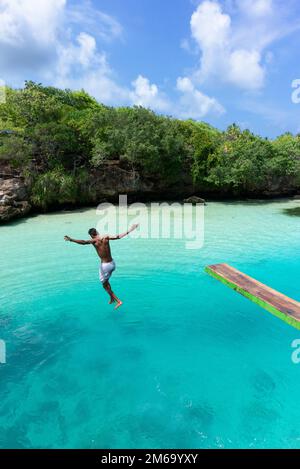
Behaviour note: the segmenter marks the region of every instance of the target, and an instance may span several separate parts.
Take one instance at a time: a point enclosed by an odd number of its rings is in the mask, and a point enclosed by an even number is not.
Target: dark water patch
[[[76,415],[76,421],[77,419],[79,424],[83,421],[88,422],[93,414],[92,403],[92,402],[87,400],[86,398],[82,398],[76,405],[74,414]]]
[[[282,212],[283,214],[296,217],[300,217],[300,205],[299,207],[289,208],[283,209]]]
[[[88,428],[83,431],[79,431],[76,436],[75,444],[72,445],[72,447],[84,449],[95,449],[119,448],[120,446],[119,442],[122,437],[119,432],[116,436],[116,432],[115,427],[113,423],[107,422],[104,428],[100,428],[93,432],[88,430]]]
[[[142,445],[160,448],[164,445],[175,448],[186,447],[192,447],[201,444],[202,440],[201,435],[206,435],[210,432],[214,422],[215,414],[212,408],[204,403],[198,403],[194,405],[183,407],[175,403],[169,401],[167,405],[155,405],[152,400],[144,403],[144,408],[139,408],[136,413],[129,415],[123,415],[119,422],[120,428],[125,428],[132,443],[133,447]]]
[[[78,322],[65,318],[36,324],[32,323],[29,328],[24,326],[11,331],[7,340],[7,363],[0,370],[2,393],[5,387],[13,383],[18,383],[31,372],[37,370],[42,371],[44,367],[49,367],[58,361],[61,357],[66,355],[72,343],[82,337],[82,332],[78,326]]]
[[[255,375],[252,382],[255,392],[255,393],[261,397],[266,397],[276,390],[276,386],[275,382],[273,379],[270,374],[269,374],[263,370],[259,370]]]
[[[27,436],[25,427],[18,423],[12,426],[4,427],[2,426],[0,434],[0,448],[5,449],[26,449],[30,447],[30,442]]]
[[[61,411],[59,403],[54,401],[40,403],[35,405],[34,412],[25,412],[20,415],[19,422],[26,422],[27,434],[30,441],[27,445],[27,449],[33,447],[38,449],[60,447],[66,442],[68,437],[66,420]],[[51,432],[49,432],[49,428],[51,428]]]
[[[184,410],[183,416],[185,421],[189,422],[189,427],[192,432],[197,432],[197,434],[202,434],[206,435],[210,434],[212,428],[214,423],[215,417],[215,413],[212,407],[204,403],[200,403],[192,404],[187,406]]]
[[[44,414],[47,413],[52,414],[50,413],[55,413],[59,412],[60,406],[58,401],[48,401],[41,403],[39,407],[39,411]]]
[[[3,328],[7,328],[10,324],[13,318],[12,314],[4,314],[0,309],[0,327],[3,334]]]
[[[124,360],[128,360],[129,364],[131,362],[135,362],[143,357],[144,353],[142,349],[138,347],[134,346],[125,346],[127,347],[121,346],[123,347],[118,347],[118,355],[123,358],[121,359]]]
[[[148,409],[141,414],[143,415],[132,415],[124,417],[124,424],[129,421],[132,423],[126,428],[134,445],[140,446],[143,441],[151,441],[154,446],[157,447],[161,446],[162,444],[171,445],[178,430],[174,417],[174,415],[166,414],[158,407],[154,408],[154,405],[152,409]]]
[[[200,321],[191,327],[189,324],[181,324],[181,330],[188,329],[186,332],[190,338],[194,338],[201,337],[202,343],[205,339],[208,343],[216,343],[221,344],[227,348],[240,347],[244,348],[250,345],[262,334],[261,319],[257,314],[255,315],[257,306],[248,301],[248,303],[238,295],[229,298],[228,305],[232,306],[225,318],[221,311],[215,313],[203,323]],[[235,302],[241,301],[240,309],[237,309]],[[235,295],[232,291],[228,289],[230,296]]]
[[[61,396],[62,394],[65,395],[75,396],[75,395],[80,389],[78,378],[73,378],[66,374],[58,373],[54,372],[48,374],[48,382],[44,384],[43,388],[43,392],[46,399],[53,394]]]
[[[87,373],[97,373],[102,375],[100,376],[106,375],[110,376],[109,375],[113,367],[113,364],[109,357],[103,357],[101,354],[101,348],[98,355],[95,354],[91,356],[87,359],[82,359],[82,356],[81,358],[82,368],[86,370]]]
[[[122,333],[130,337],[135,336],[145,335],[150,336],[152,335],[157,336],[157,334],[166,333],[175,328],[173,324],[172,326],[171,320],[165,317],[163,322],[158,322],[146,320],[133,321],[122,325]]]
[[[282,417],[273,402],[269,402],[265,403],[257,399],[253,401],[246,407],[242,413],[241,424],[241,432],[247,435],[247,439],[250,435],[256,436],[258,434],[267,434],[273,430],[275,423]]]

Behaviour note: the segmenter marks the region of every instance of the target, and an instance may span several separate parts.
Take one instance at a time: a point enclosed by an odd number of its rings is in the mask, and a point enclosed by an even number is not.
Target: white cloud
[[[28,38],[41,44],[53,43],[56,38],[57,28],[61,19],[62,14],[66,4],[66,0],[0,0],[0,43],[6,43],[21,46]]]
[[[218,3],[210,1],[203,1],[198,7],[191,17],[191,29],[193,37],[198,43],[202,49],[219,48],[223,48],[227,46],[229,38],[231,23],[231,19],[229,15],[223,14],[221,7]]]
[[[27,78],[32,70],[39,72],[52,66],[56,59],[58,38],[59,32],[63,27],[66,0],[52,0],[51,2],[47,0],[0,0],[0,76],[5,79],[7,83],[19,86],[23,83],[20,79],[21,72]]]
[[[71,42],[66,46],[60,48],[60,58],[58,62],[54,82],[55,86],[64,88],[77,89],[84,89],[100,101],[106,104],[113,104],[118,105],[133,104],[151,108],[158,111],[168,111],[170,104],[167,99],[159,89],[156,84],[151,84],[148,78],[139,75],[132,83],[132,88],[122,87],[117,84],[114,74],[109,64],[105,53],[98,51],[96,44],[95,38],[85,33],[80,33],[76,39],[76,43]]]
[[[109,105],[123,105],[128,104],[130,96],[130,91],[126,88],[119,86],[116,81],[112,78],[111,73],[105,61],[105,55],[103,58],[103,65],[96,68],[87,70],[83,76],[78,77],[70,74],[65,77],[58,78],[54,85],[58,87],[72,89],[74,90],[83,89],[102,103]]]
[[[90,0],[82,0],[77,5],[73,5],[67,8],[67,14],[69,24],[78,24],[80,25],[85,24],[86,28],[88,29],[89,33],[100,39],[104,40],[108,42],[118,38],[122,38],[123,32],[122,26],[117,19],[101,11],[94,8]]]
[[[131,83],[134,89],[130,94],[132,103],[136,105],[147,107],[160,111],[168,111],[170,108],[170,104],[168,100],[159,90],[156,84],[151,84],[148,78],[146,78],[141,75],[139,75],[136,80]]]
[[[242,88],[247,89],[258,89],[262,87],[264,83],[265,71],[260,64],[261,57],[259,53],[255,50],[249,51],[243,49],[233,51],[230,55],[229,60],[228,79],[234,84]]]
[[[247,14],[251,16],[259,17],[263,17],[264,15],[268,15],[272,13],[273,7],[273,0],[239,0],[238,4],[240,9],[242,10]]]
[[[276,103],[270,102],[253,101],[246,100],[239,103],[239,107],[243,110],[253,114],[261,116],[265,121],[274,126],[282,132],[292,129],[297,121],[296,117],[291,111],[287,111],[276,106]]]
[[[81,32],[78,37],[77,39],[79,46],[78,60],[80,64],[84,67],[88,67],[92,62],[96,52],[97,48],[97,46],[95,38],[87,33]]]
[[[86,69],[96,61],[103,66],[105,59],[104,55],[97,54],[97,47],[95,38],[86,33],[81,32],[77,37],[75,43],[71,42],[66,45],[58,45],[59,57],[57,67],[57,76],[61,79],[67,77],[72,72],[72,68],[77,65],[82,67],[82,69]]]
[[[191,81],[188,77],[179,77],[177,80],[177,89],[183,93],[190,93],[194,91],[194,87]]]
[[[206,95],[195,86],[189,77],[179,78],[177,82],[178,98],[174,103],[157,85],[141,74],[128,86],[118,85],[118,78],[110,66],[102,44],[123,37],[123,28],[116,19],[93,7],[90,0],[78,2],[67,0],[0,0],[0,77],[13,86],[21,86],[24,79],[31,79],[33,75],[39,80],[62,88],[83,89],[105,104],[114,105],[136,104],[161,112],[183,117],[199,119],[210,113],[221,114],[224,110],[217,100]],[[208,48],[215,47],[215,36],[209,27],[202,31],[198,30],[199,11],[194,17],[194,36]],[[230,27],[230,20],[218,12],[218,7],[213,5],[212,12],[219,21],[215,28],[216,37],[220,39],[228,37],[226,30]],[[239,77],[240,70],[235,66],[235,76]],[[206,2],[208,10],[210,5]]]
[[[260,51],[255,49],[255,43],[248,48],[235,48],[231,17],[223,12],[220,3],[208,0],[201,3],[193,14],[191,20],[191,29],[193,38],[197,41],[202,53],[200,70],[197,75],[201,82],[212,76],[216,76],[223,81],[230,83],[245,89],[258,89],[262,87],[264,82],[265,72],[264,68],[261,62],[261,56]]]
[[[178,110],[176,114],[185,119],[192,118],[197,120],[202,118],[209,114],[214,114],[219,115],[223,114],[225,110],[221,104],[214,98],[211,98],[195,88],[190,78],[186,77],[179,77],[177,81],[177,89],[181,94],[179,101],[179,105]]]
[[[175,101],[171,101],[159,88],[156,84],[151,84],[148,78],[139,75],[136,80],[132,82],[133,90],[129,91],[131,104],[139,105],[185,119],[191,118],[197,120],[201,119],[209,114],[220,115],[226,111],[221,104],[214,98],[209,97],[197,89],[192,82],[190,78],[186,77],[178,77],[176,85],[176,89],[179,96]]]
[[[4,76],[9,83],[20,85],[18,79],[20,70],[27,79],[33,69],[36,74],[41,74],[41,79],[51,76],[49,70],[57,70],[57,63],[62,63],[61,54],[67,59],[65,69],[70,68],[71,62],[74,58],[74,65],[79,63],[86,69],[93,61],[97,48],[97,40],[108,41],[122,37],[122,27],[116,19],[93,7],[90,1],[86,0],[76,4],[66,0],[0,0],[0,76]],[[76,53],[80,54],[79,58],[75,57]]]
[[[191,33],[201,52],[200,64],[193,78],[203,82],[213,79],[236,86],[247,91],[260,90],[264,85],[271,52],[265,49],[275,41],[299,28],[299,22],[292,18],[290,13],[293,9],[286,9],[282,3],[277,0],[235,0],[231,2],[230,14],[225,12],[221,2],[214,0],[204,0],[197,7],[191,18]]]
[[[135,99],[137,104],[143,105],[144,102],[151,101],[158,96],[158,87],[154,84],[150,84],[149,80],[143,76],[139,75],[137,79],[132,83],[134,87],[135,91]]]
[[[119,22],[114,18],[94,8],[89,0],[75,4],[65,0],[0,0],[0,77],[5,78],[7,83],[17,86],[22,85],[23,79],[32,77],[32,71],[42,81],[46,81],[56,86],[78,89],[84,88],[98,99],[108,104],[114,104],[128,102],[131,97],[131,91],[118,86],[110,69],[105,52],[99,48],[97,42],[103,40],[107,42],[122,37],[123,30]],[[80,26],[81,32],[74,33]]]
[[[180,47],[184,50],[187,50],[185,51],[189,52],[191,51],[191,47],[188,39],[184,38],[185,39],[182,39],[180,43]]]
[[[75,66],[80,66],[82,70],[84,70],[91,66],[96,60],[99,65],[103,66],[106,60],[104,55],[97,54],[97,45],[94,37],[86,33],[80,33],[77,37],[75,43],[71,42],[66,45],[58,45],[58,55],[59,57],[57,65],[57,72],[56,76],[60,79],[66,78],[72,71]]]
[[[129,101],[130,95],[130,91],[122,87],[117,84],[105,53],[97,49],[97,44],[94,37],[86,33],[80,33],[77,37],[75,43],[71,42],[66,45],[59,45],[59,59],[56,66],[55,77],[52,77],[53,84],[57,87],[75,89],[84,89],[98,100],[106,104],[123,104]]]

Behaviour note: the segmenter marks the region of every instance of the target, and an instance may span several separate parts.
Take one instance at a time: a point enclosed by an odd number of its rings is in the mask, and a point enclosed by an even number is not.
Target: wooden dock
[[[232,267],[227,264],[218,264],[214,265],[208,266],[204,270],[213,277],[252,301],[287,323],[292,326],[300,330],[300,303],[284,295],[273,289],[254,279]]]

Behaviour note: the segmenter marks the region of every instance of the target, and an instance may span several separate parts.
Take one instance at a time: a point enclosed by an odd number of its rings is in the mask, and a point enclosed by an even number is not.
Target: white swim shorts
[[[116,268],[116,264],[115,264],[114,260],[108,263],[101,263],[99,269],[99,277],[101,282],[103,283],[107,282],[110,278],[112,274]]]

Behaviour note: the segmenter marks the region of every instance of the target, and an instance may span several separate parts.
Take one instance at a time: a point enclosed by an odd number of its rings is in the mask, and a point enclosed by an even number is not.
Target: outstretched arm
[[[94,240],[90,239],[92,240],[86,240],[88,241],[82,240],[76,240],[72,238],[68,237],[70,236],[66,236],[64,237],[65,241],[71,242],[81,245],[87,245],[94,244]]]
[[[139,224],[133,224],[130,229],[126,232],[125,233],[114,236],[108,236],[109,240],[116,240],[121,239],[127,236],[132,232],[138,228]]]

